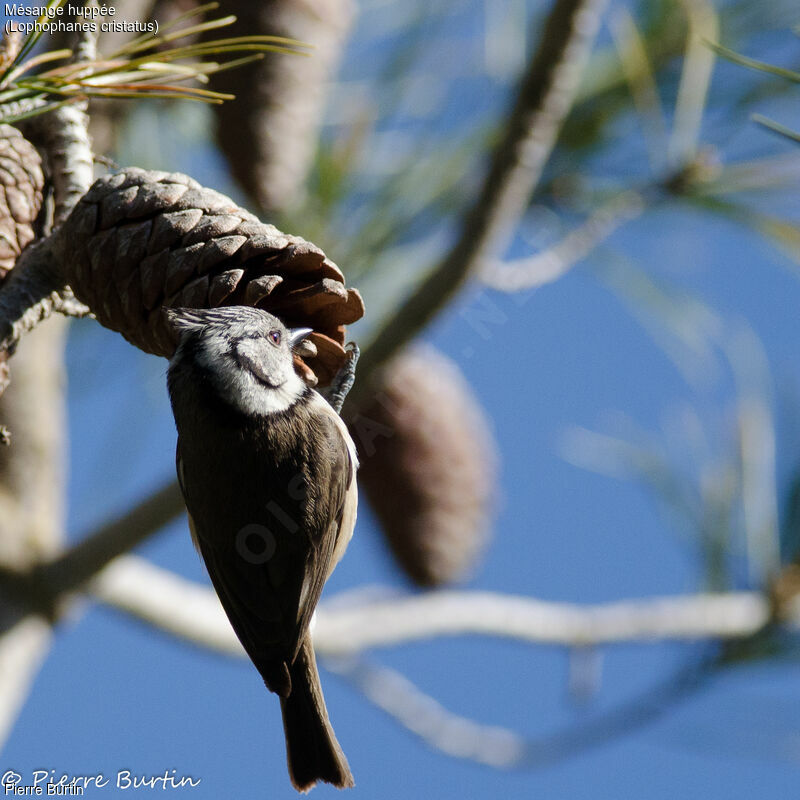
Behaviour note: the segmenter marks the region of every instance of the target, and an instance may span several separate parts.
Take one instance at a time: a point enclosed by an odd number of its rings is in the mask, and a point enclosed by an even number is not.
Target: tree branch
[[[705,686],[722,662],[716,655],[690,661],[666,679],[633,698],[587,722],[571,725],[562,730],[532,738],[501,726],[485,725],[450,711],[398,672],[362,659],[325,661],[325,667],[348,680],[373,704],[433,748],[450,756],[469,760],[502,769],[549,766],[630,733],[652,722]]]
[[[573,103],[607,0],[556,0],[545,23],[538,47],[523,78],[504,136],[494,153],[490,167],[474,207],[466,214],[459,239],[446,257],[388,320],[365,350],[359,365],[359,376],[349,401],[357,406],[370,388],[370,380],[378,368],[413,338],[458,291],[466,280],[487,261],[503,250],[510,235],[522,216],[556,140],[557,135]]]
[[[23,706],[26,701],[37,673],[49,650],[52,636],[50,625],[42,617],[30,616],[16,624],[0,641],[0,722],[0,746],[6,742]]]
[[[14,428],[12,445],[0,449],[0,564],[8,577],[25,576],[33,565],[57,552],[63,539],[64,433],[63,362],[64,324],[62,320],[53,320],[25,339],[20,347],[15,370],[15,380],[0,399],[0,417]],[[27,594],[18,595],[14,590],[21,581],[8,580],[0,588],[0,630],[8,632],[0,639],[0,747],[11,730],[29,689],[50,645],[50,626],[41,618],[30,614],[38,600]]]
[[[359,659],[326,659],[324,665],[326,669],[344,678],[361,692],[366,699],[431,747],[450,756],[469,760],[496,768],[511,768],[520,765],[524,758],[527,742],[522,735],[501,726],[485,725],[450,711],[400,673],[392,669]]]
[[[122,554],[129,551],[184,512],[185,508],[182,495],[176,480],[170,482],[121,515],[104,523],[74,546],[49,560],[41,560],[31,565],[26,564],[19,569],[0,570],[0,589],[12,600],[4,615],[0,615],[0,634],[6,635],[23,619],[34,614],[43,614],[53,620],[62,613],[68,595],[78,590],[97,573]]]
[[[58,270],[50,249],[52,240],[45,238],[28,246],[18,258],[14,268],[9,274],[0,291],[0,352],[13,353],[22,335],[31,331],[54,311],[58,302],[58,293],[64,288],[64,281]]]
[[[319,605],[313,639],[320,655],[338,657],[356,654],[370,649],[449,635],[481,635],[509,638],[533,644],[574,647],[631,642],[678,640],[738,639],[752,636],[770,623],[773,614],[769,601],[756,591],[651,598],[592,605],[547,602],[533,598],[474,591],[439,591],[375,601],[346,603],[341,595]],[[111,563],[90,585],[90,592],[100,600],[124,610],[165,631],[222,653],[241,655],[241,649],[212,590],[130,555]],[[792,630],[800,630],[800,603],[786,608],[782,621]]]
[[[49,170],[53,182],[55,199],[54,225],[58,226],[63,222],[80,199],[88,190],[93,181],[93,156],[88,134],[87,102],[59,107],[45,117],[45,146],[48,154]]]
[[[584,221],[551,247],[530,257],[507,262],[498,261],[486,263],[480,273],[481,280],[488,286],[499,291],[512,292],[535,288],[557,280],[588,255],[620,227],[626,223],[640,216],[646,209],[646,200],[638,192],[627,191],[611,199],[594,210]]]
[[[693,660],[658,685],[587,722],[532,739],[507,728],[482,724],[451,712],[398,672],[368,662],[358,655],[363,649],[447,634],[475,633],[515,638],[532,643],[583,646],[590,642],[653,641],[668,638],[689,640],[734,637],[740,641],[756,635],[770,620],[769,603],[756,592],[638,600],[592,607],[467,592],[433,592],[418,597],[355,605],[340,595],[319,606],[314,635],[315,648],[328,669],[352,682],[367,699],[432,747],[446,754],[499,768],[537,767],[553,764],[647,725],[701,688],[724,662],[724,653]],[[89,589],[96,598],[187,641],[229,656],[246,657],[213,591],[132,556],[122,556],[95,577]],[[786,620],[791,628],[800,629],[800,603],[795,601]],[[345,639],[367,619],[369,636]],[[450,596],[444,606],[438,602],[442,594]],[[452,613],[457,605],[464,613]]]
[[[106,523],[56,559],[40,566],[37,571],[36,584],[55,601],[63,595],[77,590],[94,575],[120,555],[129,551],[184,512],[185,506],[180,489],[176,481],[171,481],[132,509]]]
[[[56,311],[73,316],[86,316],[90,311],[72,296],[52,251],[53,237],[45,237],[25,249],[0,290],[0,352],[13,353],[21,337]],[[60,107],[32,121],[29,127],[45,152],[47,171],[53,184],[54,198],[53,226],[58,227],[93,182],[93,157],[88,131],[87,102],[82,102]],[[72,59],[91,61],[96,57],[95,36],[88,31],[79,37]],[[93,5],[95,0],[89,0],[86,5]]]
[[[769,623],[771,606],[763,596],[755,592],[659,597],[588,606],[549,602],[522,596],[503,595],[486,592],[442,591],[377,602],[345,609],[320,608],[315,644],[321,653],[343,654],[445,635],[475,634],[506,637],[531,643],[571,646],[584,646],[637,641],[676,640],[700,640],[710,638],[736,638],[750,636]]]
[[[170,571],[156,566],[137,556],[125,555],[118,558],[95,576],[86,589],[96,598],[150,624],[156,628],[204,648],[226,655],[246,658],[245,654],[220,605],[217,596],[209,587],[181,578]]]
[[[56,550],[63,536],[64,443],[63,350],[66,330],[63,321],[54,321],[26,341],[20,353],[15,382],[0,403],[1,414],[16,428],[20,439],[0,455],[0,526],[3,567],[21,573]],[[6,593],[0,604],[0,626],[11,628],[0,642],[0,746],[10,733],[40,665],[49,649],[51,637],[50,625],[39,616],[22,617],[31,610],[18,602],[21,598]],[[13,351],[21,335],[58,308],[61,301],[54,293],[64,287],[56,281],[45,243],[25,249],[26,267],[19,259],[0,292],[0,337]],[[61,141],[81,139],[81,146],[65,146],[57,159],[63,179],[52,175],[56,194],[55,219],[63,219],[91,182],[91,153],[86,135],[84,118],[72,125],[70,135]],[[84,55],[94,53],[94,37],[88,32],[79,39],[78,48]],[[65,121],[56,111],[44,121],[51,131]],[[88,155],[89,175],[81,165]]]

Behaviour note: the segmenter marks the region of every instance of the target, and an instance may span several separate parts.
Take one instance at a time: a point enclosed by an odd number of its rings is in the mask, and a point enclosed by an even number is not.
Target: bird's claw
[[[330,385],[324,390],[323,395],[336,412],[340,413],[345,400],[354,382],[357,362],[360,356],[360,350],[355,342],[351,342],[346,345],[346,360],[335,376]]]

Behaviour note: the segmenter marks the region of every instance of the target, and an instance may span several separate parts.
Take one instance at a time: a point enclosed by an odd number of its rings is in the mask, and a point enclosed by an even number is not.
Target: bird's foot
[[[356,343],[352,342],[347,345],[347,357],[345,362],[339,370],[330,385],[321,393],[338,414],[340,413],[346,397],[354,383],[356,367],[360,355],[360,351]]]

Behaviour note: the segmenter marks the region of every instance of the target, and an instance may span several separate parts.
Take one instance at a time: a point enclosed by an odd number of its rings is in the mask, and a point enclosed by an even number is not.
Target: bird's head
[[[205,374],[222,398],[247,414],[267,414],[286,410],[298,400],[308,388],[294,369],[293,356],[311,332],[310,328],[289,329],[275,316],[263,310],[245,306],[229,306],[212,309],[164,308],[164,314],[179,337],[179,344],[170,363],[170,370],[183,366],[196,367],[199,374]]]

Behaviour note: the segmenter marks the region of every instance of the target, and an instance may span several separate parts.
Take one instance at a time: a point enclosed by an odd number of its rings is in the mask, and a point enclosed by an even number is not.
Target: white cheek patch
[[[265,356],[264,351],[272,347],[272,351],[269,355],[274,358],[275,354],[274,346],[267,345],[263,339],[248,338],[237,342],[235,346],[238,361],[245,371],[248,371],[270,387],[282,383],[284,369],[271,375],[265,367]],[[280,364],[281,369],[286,364]],[[275,368],[274,361],[271,368]]]
[[[222,337],[209,337],[204,342],[197,355],[198,363],[213,375],[223,398],[244,413],[251,416],[264,415],[285,411],[299,399],[305,390],[305,385],[300,377],[290,368],[284,382],[276,388],[267,387],[250,371],[241,367],[231,356],[229,340]]]
[[[301,378],[292,370],[288,378],[278,388],[269,388],[260,383],[250,372],[242,372],[246,382],[246,386],[234,401],[245,413],[266,415],[287,410],[299,400],[306,388]]]

